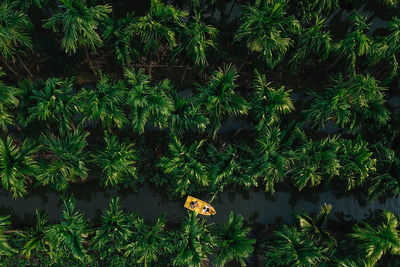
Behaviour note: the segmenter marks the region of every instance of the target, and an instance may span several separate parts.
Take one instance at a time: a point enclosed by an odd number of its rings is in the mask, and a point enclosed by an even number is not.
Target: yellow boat
[[[208,216],[209,215],[215,215],[216,213],[215,209],[212,206],[205,202],[201,200],[191,196],[188,196],[184,205],[184,207],[197,213]],[[208,207],[209,211],[208,212],[204,209],[202,208],[207,207]],[[191,203],[195,204],[191,206]]]

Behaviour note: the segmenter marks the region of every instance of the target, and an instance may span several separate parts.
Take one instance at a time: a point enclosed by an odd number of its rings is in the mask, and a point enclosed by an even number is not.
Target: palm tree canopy
[[[167,251],[171,251],[171,245],[167,242],[166,221],[164,217],[159,217],[154,225],[149,225],[145,224],[142,218],[138,217],[133,223],[134,225],[134,229],[132,237],[132,241],[124,248],[125,252],[125,256],[131,255],[137,263],[142,263],[146,266],[151,263],[157,261],[159,255]]]
[[[101,225],[96,232],[93,242],[94,246],[104,255],[109,256],[116,250],[122,249],[122,247],[126,244],[133,233],[131,229],[132,223],[132,216],[124,212],[121,207],[119,198],[111,198],[108,209],[104,210],[101,219]],[[110,251],[110,254],[105,253]]]
[[[4,0],[0,5],[0,54],[6,59],[12,59],[17,51],[18,47],[32,48],[32,42],[30,37],[28,33],[31,27],[31,23],[28,16],[22,11],[18,9],[19,5],[19,1],[12,1]]]
[[[267,80],[265,74],[261,74],[255,69],[255,76],[253,84],[254,93],[250,101],[250,107],[251,105],[250,113],[254,118],[257,123],[255,127],[256,130],[261,131],[272,124],[280,121],[280,114],[287,114],[294,110],[294,106],[290,97],[291,90],[285,90],[285,86],[282,86],[278,89],[273,88]]]
[[[5,233],[5,232],[9,227],[11,224],[10,219],[9,221],[10,217],[9,215],[7,216],[0,216],[0,255],[4,255],[8,256],[12,254],[14,252],[16,252],[9,244],[7,240],[7,236]]]
[[[9,108],[13,108],[17,106],[18,106],[19,102],[18,95],[20,92],[17,88],[10,86],[6,85],[3,81],[0,81],[0,128],[4,130],[7,130],[7,125],[12,124],[13,124],[13,116],[8,110]],[[4,76],[5,74],[3,71],[2,67],[0,67],[0,78]]]
[[[45,147],[46,152],[49,153],[48,160],[43,164],[45,169],[46,170],[38,175],[38,181],[44,185],[52,184],[58,190],[66,190],[70,181],[75,181],[77,177],[84,179],[87,177],[88,170],[86,164],[88,157],[86,150],[87,144],[86,138],[89,134],[88,132],[82,133],[79,131],[75,131],[63,137],[59,138],[53,135],[42,135],[42,141]]]
[[[130,88],[127,97],[127,103],[131,110],[131,122],[134,130],[140,133],[144,133],[144,128],[147,123],[152,123],[159,127],[163,127],[167,126],[168,119],[170,114],[173,109],[173,105],[166,92],[171,90],[171,85],[169,80],[165,80],[154,86],[154,87],[150,85],[150,76],[145,74],[143,70],[140,70],[136,73],[134,69],[130,69],[126,68],[124,74]]]
[[[173,264],[178,266],[199,267],[201,266],[202,260],[203,258],[207,258],[207,255],[211,253],[215,241],[209,230],[205,219],[201,219],[197,218],[194,212],[189,212],[183,223],[182,228],[177,234],[177,248],[178,250],[175,259],[173,260]]]
[[[99,5],[92,7],[87,7],[84,0],[62,0],[59,8],[59,12],[54,14],[51,18],[46,21],[43,26],[56,32],[62,30],[64,36],[61,42],[61,46],[65,51],[67,53],[75,53],[78,47],[87,47],[94,49],[102,45],[102,40],[96,30],[101,22],[105,20],[111,11],[111,7],[108,5]]]
[[[47,212],[41,212],[37,209],[36,208],[36,212],[37,222],[35,228],[31,229],[28,233],[24,234],[24,236],[27,240],[27,241],[23,247],[22,254],[26,255],[27,258],[30,258],[33,251],[34,252],[47,251],[47,248],[48,240],[46,240],[46,231],[49,229],[47,225],[48,221],[48,217],[46,213]]]
[[[395,255],[400,255],[400,247],[399,222],[397,216],[393,213],[389,211],[384,210],[381,215],[382,220],[380,224],[376,228],[366,223],[354,226],[353,233],[349,235],[362,243],[360,244],[365,250],[366,256],[374,262],[376,263],[383,255],[388,252]]]
[[[3,187],[13,193],[13,198],[20,197],[26,194],[26,186],[28,182],[27,180],[38,174],[38,166],[33,155],[41,148],[29,140],[24,140],[20,146],[16,146],[16,141],[10,135],[5,139],[0,139],[0,176]]]
[[[257,51],[271,69],[274,67],[282,60],[292,43],[293,42],[287,33],[294,33],[298,32],[300,27],[299,23],[294,16],[286,16],[286,10],[288,2],[287,0],[270,1],[262,0],[264,1],[257,1],[256,4],[249,4],[243,7],[243,14],[239,28],[235,36],[235,41],[245,40],[250,51]]]
[[[102,170],[105,176],[105,185],[108,186],[109,184],[113,186],[120,184],[127,181],[129,177],[137,177],[135,163],[135,151],[133,148],[133,144],[120,143],[115,135],[110,136],[109,134],[106,134],[105,139],[106,146],[104,151],[101,151],[93,155],[92,156],[94,160],[99,166]]]
[[[308,267],[315,266],[328,259],[325,255],[327,249],[318,245],[314,238],[310,236],[298,231],[295,227],[283,225],[281,229],[274,232],[274,239],[272,245],[268,247],[265,256],[266,257],[265,262],[266,266],[289,266]]]
[[[244,218],[240,215],[235,215],[231,210],[228,221],[224,226],[219,228],[217,233],[216,246],[219,250],[214,263],[217,266],[223,267],[233,260],[240,262],[242,266],[246,266],[244,259],[250,256],[254,248],[251,246],[255,243],[256,239],[249,239],[247,236],[251,228],[243,228],[243,224]]]
[[[114,125],[121,129],[125,123],[129,123],[125,116],[122,109],[122,105],[125,101],[126,95],[126,88],[122,81],[114,82],[110,81],[109,76],[101,74],[98,82],[96,88],[86,89],[84,87],[77,97],[82,101],[80,106],[84,107],[83,108],[84,120],[88,120],[90,121],[99,119],[102,122],[103,128],[110,129]]]
[[[188,193],[189,187],[192,184],[208,185],[209,182],[206,173],[206,168],[204,164],[198,160],[200,152],[200,148],[206,140],[194,141],[188,148],[177,139],[175,138],[168,144],[169,150],[169,155],[161,157],[158,166],[162,168],[166,174],[170,174],[173,180],[174,190],[174,194],[183,196]]]

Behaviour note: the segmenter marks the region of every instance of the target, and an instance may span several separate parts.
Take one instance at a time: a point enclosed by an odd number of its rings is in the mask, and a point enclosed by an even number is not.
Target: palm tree
[[[247,265],[243,260],[250,256],[254,248],[251,246],[255,243],[256,239],[249,239],[247,236],[251,228],[243,228],[243,224],[244,218],[240,215],[235,216],[231,210],[228,221],[224,226],[218,228],[217,233],[216,246],[219,250],[214,263],[217,266],[223,266],[227,265],[230,261],[234,260],[238,262],[243,266]]]
[[[253,5],[250,4],[243,7],[243,15],[241,19],[241,23],[234,39],[236,41],[245,40],[250,51],[259,53],[260,57],[266,62],[268,67],[273,68],[282,61],[293,41],[289,36],[292,33],[297,33],[300,27],[299,23],[294,16],[287,16],[286,11],[288,0],[268,1],[258,1]]]
[[[283,140],[285,136],[277,126],[272,127],[266,127],[260,135],[256,139],[257,146],[252,160],[251,167],[255,177],[263,179],[265,184],[265,191],[274,194],[275,190],[273,185],[284,180],[291,164],[292,160],[292,152],[290,149],[286,149]]]
[[[169,123],[168,123],[171,136],[181,137],[184,132],[204,132],[209,122],[209,120],[202,114],[200,105],[196,105],[195,101],[191,98],[185,98],[179,95],[179,94],[175,89],[171,88],[167,93],[169,98],[172,102],[173,108],[169,116]]]
[[[10,215],[6,215],[8,216],[0,216],[0,255],[4,255],[9,256],[13,253],[17,251],[16,250],[10,246],[7,240],[7,236],[5,232],[11,224],[10,219]]]
[[[289,113],[294,110],[294,106],[290,98],[291,90],[285,90],[285,86],[282,86],[278,89],[271,87],[264,74],[261,75],[256,69],[255,72],[255,76],[253,86],[254,90],[254,94],[250,100],[250,107],[251,105],[250,113],[257,123],[255,129],[259,131],[263,131],[266,127],[271,125],[280,121],[280,114],[285,114]]]
[[[365,249],[366,257],[371,260],[375,263],[386,253],[390,253],[394,255],[400,255],[400,237],[398,228],[399,224],[397,216],[393,213],[389,211],[384,210],[381,215],[382,221],[376,228],[364,222],[361,227],[359,224],[354,227],[353,232],[350,236],[356,239],[360,242],[359,246]]]
[[[345,58],[345,62],[349,62],[348,71],[355,74],[356,71],[357,59],[362,56],[366,56],[368,57],[372,55],[374,50],[375,46],[373,39],[367,34],[370,28],[370,24],[367,24],[367,17],[365,17],[356,12],[350,18],[353,23],[354,30],[347,34],[344,39],[338,45],[336,49],[337,53],[341,57]]]
[[[54,261],[57,262],[67,253],[72,255],[76,259],[84,263],[90,260],[83,245],[88,232],[88,224],[83,214],[78,211],[74,211],[76,206],[75,201],[72,197],[67,198],[63,198],[63,202],[64,208],[62,214],[62,220],[60,224],[54,224],[46,231],[46,235],[49,241],[49,254]]]
[[[266,266],[297,266],[301,267],[312,266],[316,266],[320,263],[325,261],[328,259],[326,255],[327,249],[317,244],[315,238],[309,235],[304,234],[304,232],[298,231],[295,227],[284,225],[281,229],[274,232],[274,238],[271,245],[267,247],[267,250],[265,254],[265,262]]]
[[[49,228],[47,225],[48,221],[48,217],[46,212],[41,213],[37,208],[36,210],[37,222],[35,228],[31,229],[28,233],[22,235],[28,240],[22,248],[22,254],[29,258],[31,257],[32,252],[46,252],[48,248],[48,242],[47,238],[46,233]]]
[[[337,245],[335,238],[323,227],[327,222],[327,218],[332,209],[332,205],[324,203],[321,207],[320,210],[315,219],[311,218],[309,215],[305,214],[296,213],[295,216],[298,220],[300,228],[306,235],[312,235],[316,240],[322,244],[327,246],[327,247],[331,248]]]
[[[100,120],[104,129],[110,131],[112,126],[115,125],[119,128],[122,128],[124,124],[129,123],[123,112],[122,105],[125,101],[126,93],[126,89],[122,81],[114,82],[110,81],[107,75],[100,74],[100,79],[95,88],[83,88],[78,95],[78,98],[82,101],[80,105],[82,107],[84,116],[83,121],[91,121]]]
[[[38,165],[34,158],[34,154],[38,151],[40,147],[34,145],[34,143],[29,140],[24,140],[20,146],[17,146],[15,139],[9,136],[5,140],[3,137],[0,141],[0,176],[4,189],[8,190],[13,193],[13,198],[21,197],[27,193],[26,188],[27,184],[38,172]]]
[[[305,1],[300,1],[298,2],[300,13],[301,11],[302,22],[309,22],[314,16],[329,17],[329,16],[335,9],[339,8],[339,0],[307,0]]]
[[[124,248],[125,252],[124,256],[132,256],[135,262],[139,264],[143,263],[145,267],[152,263],[157,261],[158,257],[165,252],[171,251],[171,246],[167,238],[168,234],[166,231],[166,221],[164,217],[159,217],[154,225],[149,225],[145,224],[142,218],[138,217],[133,223],[134,225],[134,229],[132,237],[132,241]]]
[[[121,209],[120,200],[119,198],[111,198],[108,209],[103,211],[101,219],[101,225],[96,231],[95,235],[92,240],[94,246],[100,253],[102,258],[112,257],[113,253],[114,255],[116,251],[122,250],[123,246],[125,246],[133,233],[131,229],[132,225],[132,219],[130,215],[126,213]]]
[[[355,141],[353,141],[341,138],[339,142],[340,143],[340,147],[338,151],[338,159],[340,163],[341,167],[339,170],[339,177],[342,179],[347,179],[348,183],[348,190],[352,189],[357,185],[361,185],[367,177],[371,174],[376,170],[376,159],[372,158],[372,154],[367,147],[367,142],[363,141],[359,135]]]
[[[66,134],[66,136],[60,138],[51,134],[47,135],[42,135],[41,139],[47,154],[45,158],[46,160],[43,164],[44,171],[38,175],[37,178],[41,184],[46,185],[50,184],[55,187],[56,190],[66,190],[69,182],[75,182],[77,177],[83,180],[87,177],[87,169],[86,164],[88,157],[86,149],[87,143],[86,139],[89,134],[88,132],[82,133],[78,131],[74,131],[74,132]]]
[[[153,87],[150,86],[150,76],[145,74],[142,69],[136,73],[134,69],[126,69],[124,74],[130,87],[126,101],[131,110],[131,121],[134,130],[139,133],[144,133],[144,128],[147,123],[152,123],[161,128],[167,126],[168,119],[173,108],[172,102],[167,96],[166,91],[169,91],[171,86],[169,80],[165,80],[161,82]]]
[[[177,252],[176,256],[173,261],[173,265],[179,266],[200,267],[203,259],[208,257],[206,256],[211,253],[214,245],[214,238],[211,234],[206,223],[205,219],[198,219],[194,212],[189,212],[183,223],[181,230],[177,232],[176,242]]]
[[[294,184],[301,190],[308,184],[311,186],[319,185],[323,177],[332,177],[336,175],[339,175],[340,163],[336,156],[339,149],[338,137],[328,137],[319,141],[315,141],[307,137],[304,131],[298,130],[299,146],[295,149],[293,157],[294,160],[292,168],[293,173],[292,176]]]
[[[215,49],[215,43],[217,36],[218,30],[211,25],[207,25],[202,22],[200,14],[196,13],[192,20],[186,25],[182,32],[182,43],[178,51],[186,50],[187,55],[195,64],[203,67],[207,65],[206,50],[210,47]]]
[[[372,121],[378,125],[386,125],[390,118],[390,114],[384,105],[385,101],[385,88],[379,86],[379,82],[369,75],[364,76],[360,74],[346,78],[339,74],[330,78],[332,85],[326,86],[325,93],[311,93],[314,97],[310,109],[303,111],[306,115],[306,120],[310,120],[314,122],[314,126],[318,124],[321,128],[328,120],[332,120],[341,127],[348,127],[354,133],[360,129],[363,125],[366,125]]]
[[[298,38],[299,38],[295,44],[296,49],[293,55],[288,62],[293,66],[293,69],[297,69],[297,65],[303,64],[310,61],[313,57],[321,58],[320,57],[324,60],[327,58],[331,49],[331,38],[329,32],[323,30],[325,26],[324,23],[326,19],[321,19],[317,16],[316,16],[314,25],[308,28],[302,28]]]
[[[19,103],[17,96],[19,92],[17,88],[10,86],[7,85],[1,81],[0,82],[0,128],[5,131],[7,130],[7,125],[12,124],[13,124],[13,116],[8,110],[8,109],[16,107]],[[0,78],[4,76],[5,74],[2,69],[2,67],[0,67]]]
[[[30,100],[32,106],[28,107],[28,111],[29,115],[27,121],[32,122],[37,120],[55,124],[58,128],[59,132],[63,134],[75,129],[73,122],[73,117],[78,111],[78,105],[73,94],[73,79],[68,79],[63,80],[58,78],[49,78],[45,82],[39,81],[32,83],[25,83],[26,86],[33,86],[29,89],[31,92]],[[51,128],[49,124],[47,128]]]
[[[116,20],[112,18],[106,18],[104,23],[105,27],[102,36],[106,42],[111,43],[114,47],[115,52],[117,60],[124,65],[127,63],[131,63],[135,55],[137,56],[139,53],[136,48],[138,46],[135,41],[136,31],[135,26],[137,22],[138,18],[132,13],[127,13],[126,16],[120,19]]]
[[[18,8],[19,4],[19,1],[11,1],[5,0],[0,5],[0,58],[3,63],[14,75],[18,77],[18,73],[6,62],[10,59],[14,61],[16,56],[20,60],[21,64],[23,64],[18,55],[17,49],[22,48],[32,49],[32,41],[28,33],[32,25],[27,14],[26,14]]]
[[[136,24],[134,25],[136,34],[138,35],[144,47],[144,53],[149,54],[158,51],[163,43],[168,43],[170,49],[176,46],[176,32],[178,28],[182,28],[184,25],[184,20],[187,15],[187,13],[174,8],[172,5],[166,5],[157,0],[150,0],[151,4],[150,9],[146,15],[139,18]]]
[[[53,16],[44,23],[44,28],[50,29],[55,32],[62,31],[64,36],[61,42],[61,46],[65,51],[67,53],[75,53],[79,47],[91,48],[92,49],[102,46],[102,41],[99,35],[96,31],[101,22],[103,22],[111,11],[111,7],[108,5],[98,5],[93,7],[89,7],[85,4],[86,0],[62,0],[58,12],[53,13]]]
[[[198,85],[199,95],[197,96],[198,100],[198,103],[204,103],[205,113],[210,115],[210,128],[215,139],[222,120],[229,116],[236,116],[242,114],[247,114],[248,106],[246,100],[236,94],[234,90],[237,86],[235,82],[238,77],[237,69],[233,65],[229,64],[230,65],[224,65],[222,69],[220,68],[214,72],[208,84],[204,86]]]
[[[129,177],[137,177],[135,163],[135,151],[133,148],[133,144],[120,143],[115,135],[111,136],[107,133],[104,139],[105,139],[106,146],[104,151],[97,152],[96,154],[92,155],[93,159],[103,171],[105,178],[105,186],[109,185],[114,186],[121,184],[127,181]]]
[[[373,146],[373,158],[376,158],[376,172],[369,176],[369,178],[367,181],[368,191],[368,195],[371,201],[379,198],[383,198],[389,196],[397,196],[400,192],[400,159],[396,151],[381,142],[379,142]]]
[[[174,194],[182,196],[186,195],[190,191],[190,187],[193,184],[199,184],[205,186],[209,183],[206,173],[206,169],[204,164],[197,159],[200,153],[200,148],[205,141],[206,140],[194,141],[193,144],[187,147],[181,143],[178,139],[174,138],[169,144],[169,155],[161,157],[158,166],[162,168],[165,173],[170,175],[171,180],[171,184],[174,188]]]
[[[391,69],[390,76],[388,77],[389,81],[398,76],[399,65],[400,45],[400,19],[397,17],[392,17],[391,21],[389,22],[389,26],[390,34],[384,38],[382,42],[378,46],[377,50],[378,52],[374,54],[374,57],[371,57],[373,62],[371,63],[376,63],[382,61]]]

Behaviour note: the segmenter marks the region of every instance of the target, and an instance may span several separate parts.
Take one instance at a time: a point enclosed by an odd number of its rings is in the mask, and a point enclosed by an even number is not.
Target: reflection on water
[[[243,194],[227,191],[218,196],[212,204],[217,209],[217,214],[208,221],[222,223],[226,222],[230,211],[242,214],[249,223],[271,224],[280,221],[287,223],[291,222],[293,211],[317,212],[323,203],[328,203],[333,205],[332,213],[345,219],[363,220],[372,210],[385,209],[400,213],[400,203],[399,198],[392,198],[383,203],[377,201],[366,205],[360,205],[354,196],[341,196],[337,198],[333,192],[313,193],[310,197],[300,196],[285,192],[278,192],[273,200],[263,192],[250,191]],[[124,189],[118,192],[114,189],[106,189],[94,183],[81,185],[74,185],[69,189],[75,196],[78,210],[83,211],[86,217],[98,224],[102,210],[107,208],[111,197],[120,197],[123,208],[130,212],[138,212],[147,220],[152,220],[165,213],[171,222],[179,222],[186,216],[186,211],[183,206],[185,199],[168,200],[164,190],[154,188],[148,184],[144,184],[136,193]],[[12,200],[11,196],[5,191],[0,191],[0,214],[11,214],[14,225],[32,225],[35,221],[35,209],[41,209],[47,211],[51,222],[59,220],[62,209],[60,194],[50,190],[34,189],[29,196],[23,199]],[[198,196],[207,201],[207,196]]]

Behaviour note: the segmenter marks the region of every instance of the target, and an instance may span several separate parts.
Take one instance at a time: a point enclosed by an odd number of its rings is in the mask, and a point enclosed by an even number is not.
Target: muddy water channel
[[[226,223],[230,210],[242,214],[248,223],[272,224],[281,221],[288,223],[292,220],[292,211],[317,212],[323,203],[333,204],[332,219],[339,218],[347,220],[361,220],[372,211],[379,209],[387,209],[400,214],[400,198],[387,199],[383,204],[378,201],[361,205],[354,196],[344,196],[336,197],[332,191],[308,194],[301,194],[299,198],[287,192],[277,192],[273,199],[265,193],[252,191],[241,193],[227,190],[218,195],[212,203],[218,213],[208,221],[213,222]],[[105,189],[93,182],[88,184],[71,186],[69,192],[75,196],[78,210],[82,211],[92,223],[98,223],[103,209],[107,209],[110,198],[119,197],[124,210],[131,212],[137,212],[147,220],[152,220],[164,213],[171,222],[180,222],[186,216],[186,210],[183,206],[185,199],[168,200],[165,194],[165,188],[155,188],[148,184],[142,185],[136,193],[126,190]],[[39,188],[31,190],[30,194],[24,198],[13,200],[10,194],[4,191],[0,191],[0,214],[12,214],[13,225],[35,225],[35,209],[41,209],[47,212],[51,221],[59,221],[62,210],[61,195],[55,191]],[[209,196],[201,196],[204,200],[208,200]]]

